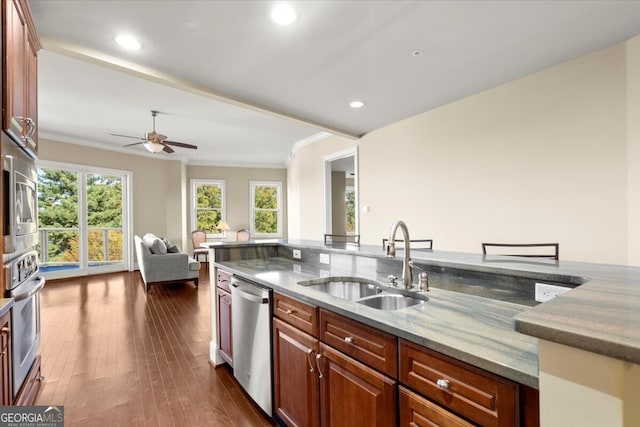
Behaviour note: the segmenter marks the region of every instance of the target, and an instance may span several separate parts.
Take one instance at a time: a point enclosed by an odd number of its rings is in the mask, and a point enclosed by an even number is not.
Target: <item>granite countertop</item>
[[[324,273],[319,266],[304,264],[284,258],[269,258],[235,261],[216,262],[217,266],[271,288],[275,291],[292,296],[338,313],[432,349],[517,382],[538,388],[537,339],[515,332],[513,325],[513,317],[529,307],[432,288],[428,294],[429,301],[400,310],[392,311],[380,310],[337,298],[308,286],[302,286],[297,282],[320,277]],[[355,275],[355,271],[338,270],[331,266],[330,276],[344,276]],[[367,278],[386,283],[385,277],[369,276]]]
[[[14,304],[14,299],[12,298],[0,298],[0,316],[1,316],[7,313],[11,308]]]
[[[265,272],[258,269],[244,271],[238,266],[238,273],[258,277],[257,274],[275,275],[280,278],[273,287],[318,304],[353,314],[362,320],[381,323],[377,327],[395,329],[408,328],[405,337],[412,336],[414,341],[464,360],[488,370],[530,385],[537,384],[537,340],[517,332],[634,363],[640,364],[640,267],[634,267],[566,261],[543,261],[457,252],[422,250],[412,250],[411,256],[414,260],[432,265],[519,276],[534,276],[542,281],[567,283],[577,287],[559,297],[535,307],[527,307],[434,289],[430,293],[443,299],[442,310],[449,303],[449,309],[465,308],[461,313],[450,313],[451,317],[444,317],[444,311],[430,310],[425,317],[417,317],[418,308],[401,310],[395,314],[406,314],[402,320],[391,312],[384,312],[366,307],[352,307],[348,304],[322,300],[330,297],[320,292],[308,290],[301,294],[297,281],[320,276],[317,271],[302,271],[306,274]],[[244,242],[217,242],[202,246],[217,247],[254,245],[273,245],[371,257],[385,257],[381,246],[349,244],[326,246],[321,242],[304,240],[271,240]],[[499,333],[494,335],[482,327],[490,318],[489,325]],[[426,304],[435,307],[435,297]],[[486,338],[485,349],[479,342]],[[472,344],[476,335],[479,344]]]

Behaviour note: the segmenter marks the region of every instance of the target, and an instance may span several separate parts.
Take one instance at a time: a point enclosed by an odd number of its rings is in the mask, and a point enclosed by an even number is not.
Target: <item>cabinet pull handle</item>
[[[11,333],[10,327],[6,326],[0,330],[0,331],[2,334],[6,334],[10,339]]]
[[[313,374],[314,370],[312,359],[313,350],[312,349],[308,349],[306,353],[307,353],[307,359],[311,374],[312,372]]]
[[[344,338],[344,341],[347,343],[353,343],[354,338],[352,336],[348,336]]]
[[[450,384],[448,380],[444,379],[438,379],[436,382],[437,386],[441,389],[444,390],[448,390]]]
[[[320,365],[320,360],[322,357],[320,353],[316,354],[316,366],[319,376],[318,374],[319,379],[322,379],[323,377],[322,370],[321,372]]]
[[[289,315],[290,315],[296,312],[295,311],[295,310],[288,309],[284,312]]]

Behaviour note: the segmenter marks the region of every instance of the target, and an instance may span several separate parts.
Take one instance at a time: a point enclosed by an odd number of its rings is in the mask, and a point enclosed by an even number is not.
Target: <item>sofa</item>
[[[181,251],[177,246],[173,245],[166,239],[160,238],[150,233],[141,237],[134,235],[136,254],[139,268],[145,287],[145,291],[149,293],[150,285],[170,282],[187,281],[192,281],[196,287],[198,286],[200,263],[188,254]]]

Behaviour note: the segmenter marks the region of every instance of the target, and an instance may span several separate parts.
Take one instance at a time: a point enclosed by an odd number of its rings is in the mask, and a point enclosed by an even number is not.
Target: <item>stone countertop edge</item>
[[[618,359],[640,364],[640,267],[567,261],[533,261],[516,257],[484,256],[480,254],[425,250],[412,252],[412,258],[417,261],[439,266],[522,276],[534,276],[539,279],[573,284],[576,288],[551,301],[530,308],[515,316],[514,327],[517,331],[542,339],[559,343]],[[341,247],[327,247],[321,242],[305,240],[280,240],[267,242],[294,248],[306,248],[338,253],[375,257],[385,257],[381,247],[369,245]],[[262,244],[260,240],[244,244]]]
[[[0,298],[0,316],[2,316],[5,314],[13,307],[14,303],[14,299],[12,298]]]
[[[533,388],[538,388],[537,339],[516,332],[513,328],[513,316],[527,307],[514,304],[433,288],[429,295],[430,299],[426,304],[395,311],[382,311],[349,301],[336,298],[317,290],[296,284],[297,282],[319,277],[319,272],[312,267],[304,267],[300,273],[291,272],[296,262],[282,258],[259,259],[261,265],[256,268],[257,260],[215,262],[216,266],[284,294],[332,311],[441,353],[461,361]],[[332,272],[332,276],[349,276],[349,272]],[[282,269],[288,266],[292,269],[286,271]],[[383,278],[376,278],[379,282],[384,282]]]

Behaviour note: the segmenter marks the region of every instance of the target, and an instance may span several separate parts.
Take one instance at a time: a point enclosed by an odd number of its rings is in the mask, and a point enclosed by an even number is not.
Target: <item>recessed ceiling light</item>
[[[412,52],[413,57],[414,56],[418,56],[422,55],[423,52],[419,50],[416,50]]]
[[[125,49],[130,50],[140,50],[141,46],[140,42],[132,36],[124,34],[116,36],[115,40],[119,45]]]
[[[296,21],[297,17],[296,11],[290,6],[286,4],[278,4],[273,8],[271,13],[271,17],[273,21],[280,25],[288,25]]]
[[[366,104],[362,101],[356,100],[357,101],[353,101],[349,104],[351,108],[361,108]]]

